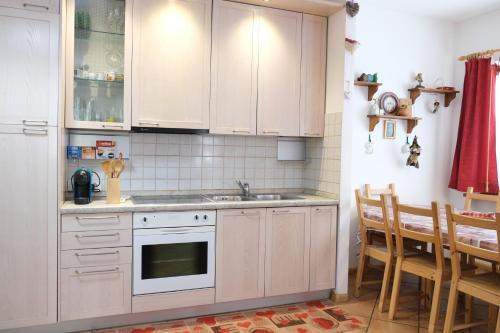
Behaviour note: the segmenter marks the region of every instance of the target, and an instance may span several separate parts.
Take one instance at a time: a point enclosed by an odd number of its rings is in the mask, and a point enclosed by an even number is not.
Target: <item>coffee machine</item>
[[[72,183],[74,198],[74,204],[80,205],[89,204],[92,200],[93,192],[98,191],[97,189],[100,184],[100,179],[98,174],[89,168],[85,167],[79,167],[74,173],[72,177]],[[92,179],[94,173],[99,180],[99,184],[93,184]]]

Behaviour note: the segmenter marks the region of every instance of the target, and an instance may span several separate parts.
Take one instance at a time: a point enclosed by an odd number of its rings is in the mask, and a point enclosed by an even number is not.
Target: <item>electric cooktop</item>
[[[208,203],[212,201],[200,195],[165,195],[163,196],[133,196],[132,201],[136,204],[195,204]]]

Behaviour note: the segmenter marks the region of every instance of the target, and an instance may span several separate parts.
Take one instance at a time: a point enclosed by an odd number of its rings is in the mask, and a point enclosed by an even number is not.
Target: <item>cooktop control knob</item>
[[[143,225],[146,225],[147,223],[147,217],[143,217],[143,222],[142,220]]]
[[[203,217],[205,221],[206,220],[208,219],[208,215],[205,214]]]
[[[195,220],[199,220],[199,216],[197,213],[195,216]]]

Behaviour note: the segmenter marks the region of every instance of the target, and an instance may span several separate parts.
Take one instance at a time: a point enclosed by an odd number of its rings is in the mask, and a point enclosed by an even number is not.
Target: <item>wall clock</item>
[[[391,92],[386,92],[381,95],[379,99],[379,103],[380,109],[384,110],[385,114],[392,114],[396,112],[399,108],[399,99],[396,94],[395,94]]]

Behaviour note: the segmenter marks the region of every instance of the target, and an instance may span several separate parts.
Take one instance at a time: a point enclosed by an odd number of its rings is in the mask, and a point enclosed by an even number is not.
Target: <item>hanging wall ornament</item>
[[[407,134],[406,139],[406,141],[404,145],[402,146],[401,151],[402,149],[402,154],[406,154],[410,152],[409,136]]]
[[[369,133],[368,138],[368,142],[365,143],[365,153],[370,155],[373,154],[374,150],[374,145],[371,138],[371,133]]]
[[[346,11],[350,17],[354,17],[358,14],[359,10],[359,4],[354,2],[354,0],[351,0],[346,2]]]
[[[407,160],[407,166],[412,166],[418,169],[419,167],[419,163],[418,159],[420,155],[421,151],[421,146],[419,145],[417,139],[419,139],[415,136],[412,144],[410,147],[410,155]]]

